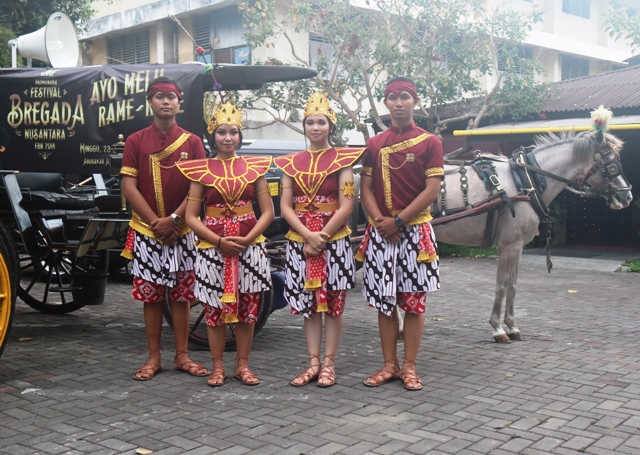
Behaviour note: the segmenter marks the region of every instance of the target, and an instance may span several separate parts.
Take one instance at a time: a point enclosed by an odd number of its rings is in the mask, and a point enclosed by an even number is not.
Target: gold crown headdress
[[[211,135],[220,124],[225,124],[236,125],[240,131],[242,128],[242,110],[234,105],[230,102],[224,104],[219,106],[212,117],[209,121],[207,130]]]
[[[320,92],[314,92],[311,96],[307,102],[304,112],[303,118],[305,118],[309,115],[314,114],[325,114],[334,125],[337,123],[336,118],[335,112],[331,109],[327,95]]]

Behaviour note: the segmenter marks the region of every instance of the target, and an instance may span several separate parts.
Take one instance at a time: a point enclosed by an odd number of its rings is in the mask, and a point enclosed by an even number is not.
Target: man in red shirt
[[[420,390],[423,384],[414,369],[424,326],[426,299],[426,292],[439,289],[438,261],[434,234],[429,223],[432,218],[429,207],[436,198],[444,172],[442,145],[437,137],[416,126],[412,114],[419,98],[412,79],[399,77],[390,80],[386,88],[384,102],[390,113],[391,125],[386,131],[370,139],[363,156],[361,176],[361,197],[371,221],[357,257],[364,259],[363,276],[363,293],[369,305],[378,309],[379,328],[385,364],[383,368],[366,379],[365,385],[375,387],[395,379],[401,379],[408,390]],[[405,352],[403,365],[400,369],[396,353],[398,326],[396,306],[405,310],[404,337]]]
[[[190,313],[190,303],[196,299],[193,291],[195,280],[194,268],[196,253],[193,234],[183,221],[190,183],[175,166],[175,162],[206,158],[201,139],[179,127],[175,120],[182,99],[180,90],[173,79],[166,77],[158,77],[149,85],[147,99],[155,117],[152,125],[130,136],[125,144],[121,173],[122,181],[122,190],[133,211],[128,240],[123,255],[131,259],[134,278],[132,294],[135,300],[144,302],[144,318],[149,350],[148,360],[134,375],[134,380],[145,381],[151,379],[161,368],[160,344],[163,314],[163,302],[168,294],[172,317],[176,351],[174,362],[175,369],[196,376],[205,376],[210,373],[201,365],[189,359],[187,350]]]

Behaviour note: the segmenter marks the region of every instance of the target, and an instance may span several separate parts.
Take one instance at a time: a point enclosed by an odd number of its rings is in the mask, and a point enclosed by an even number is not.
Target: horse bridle
[[[631,191],[632,186],[630,185],[623,187],[614,187],[612,181],[617,177],[621,176],[628,182],[623,172],[621,162],[619,157],[611,148],[607,147],[593,155],[594,163],[587,171],[579,182],[570,180],[550,172],[528,164],[521,160],[516,160],[516,164],[531,171],[562,182],[566,184],[571,191],[582,196],[591,197],[598,197],[603,196],[608,198],[620,191]],[[605,182],[607,189],[605,190],[595,188],[588,184],[588,180],[598,171]]]
[[[619,156],[613,151],[617,149],[613,146],[605,148],[601,151],[594,154],[594,163],[587,171],[580,182],[581,188],[591,188],[590,192],[598,196],[610,197],[620,191],[631,191],[632,187],[631,185],[623,187],[614,187],[612,181],[620,176],[627,182],[626,176],[624,174]],[[599,172],[606,185],[606,190],[601,190],[591,187],[587,182],[592,176]]]
[[[567,189],[584,197],[598,197],[602,196],[606,197],[608,201],[619,191],[630,191],[632,186],[630,185],[623,187],[614,188],[612,181],[621,175],[626,183],[628,182],[622,170],[621,162],[614,145],[609,147],[605,147],[600,151],[593,154],[594,162],[584,175],[580,182],[572,181],[560,176],[530,165],[524,161],[524,151],[514,160],[516,165],[525,169],[565,183],[567,185]],[[546,254],[547,271],[550,273],[552,267],[552,263],[550,254],[551,236],[551,226],[552,222],[549,218],[549,209],[542,201],[539,195],[533,194],[534,198],[531,201],[536,211],[544,220],[543,222],[547,225],[546,236],[546,244],[545,248]],[[600,190],[588,184],[588,180],[598,171],[606,184],[606,190]],[[536,192],[532,184],[532,190]]]

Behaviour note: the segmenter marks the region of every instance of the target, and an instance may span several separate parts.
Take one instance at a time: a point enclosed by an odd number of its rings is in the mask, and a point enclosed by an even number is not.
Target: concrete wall
[[[136,8],[153,3],[155,3],[159,0],[94,0],[91,5],[96,11],[94,18],[100,18],[114,14],[119,13],[125,9],[131,9]]]
[[[194,46],[188,34],[180,27],[177,28],[178,54],[178,63],[188,62],[194,60]],[[183,27],[187,30],[189,34],[193,34],[193,22],[191,16],[185,16],[180,18]]]
[[[97,38],[95,39],[88,40],[82,43],[81,48],[83,64],[88,66],[93,65],[107,64],[107,47],[105,38]]]
[[[144,0],[122,0],[107,6],[102,10],[104,15],[99,15],[89,22],[87,30],[79,38],[85,39],[111,33],[142,25],[148,25],[156,21],[165,19],[172,15],[179,17],[195,14],[204,9],[209,10],[237,4],[235,0],[158,0],[154,1]]]

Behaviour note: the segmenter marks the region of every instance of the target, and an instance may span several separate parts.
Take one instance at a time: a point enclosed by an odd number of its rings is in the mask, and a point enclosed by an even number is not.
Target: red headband
[[[413,83],[406,81],[400,81],[396,81],[390,82],[387,86],[385,90],[384,98],[386,99],[390,93],[398,94],[399,95],[402,91],[406,91],[411,94],[414,98],[418,98],[418,97],[415,85]]]
[[[159,92],[164,94],[168,94],[172,92],[176,94],[179,100],[182,101],[182,97],[178,88],[174,83],[168,82],[157,82],[152,85],[148,90],[147,98],[151,98],[157,93]]]

